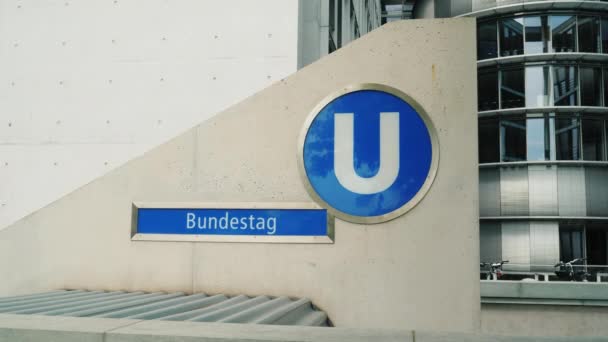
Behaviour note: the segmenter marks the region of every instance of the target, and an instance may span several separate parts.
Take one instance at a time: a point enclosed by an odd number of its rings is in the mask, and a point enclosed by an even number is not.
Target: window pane
[[[574,52],[576,44],[576,16],[550,16],[549,20],[552,31],[552,38],[553,52]]]
[[[525,106],[524,83],[524,69],[502,70],[501,91],[501,108],[510,108],[523,107]]]
[[[526,121],[522,118],[518,118],[516,119],[503,119],[500,123],[500,130],[502,142],[501,147],[501,160],[505,162],[514,161],[524,161],[526,158]]]
[[[582,129],[583,135],[583,159],[596,161],[603,160],[604,149],[603,136],[603,121],[599,120],[589,119],[583,119],[582,123],[583,127]]]
[[[606,54],[608,54],[608,19],[604,18],[601,21],[601,27],[602,47],[602,52]]]
[[[479,120],[479,139],[478,141],[479,145],[479,163],[486,163],[499,162],[499,140],[498,119],[490,119],[488,120]]]
[[[577,96],[578,83],[577,76],[577,71],[575,67],[571,66],[555,66],[553,69],[553,88],[554,104],[557,106],[574,106],[578,105]]]
[[[497,57],[497,25],[495,21],[483,23],[478,26],[478,49],[477,51],[479,60]]]
[[[507,56],[523,54],[523,18],[516,18],[512,19],[505,19],[500,22],[500,46],[501,56]]]
[[[527,67],[525,77],[525,85],[526,107],[541,107],[550,105],[549,98],[549,66],[543,67]]]
[[[550,37],[548,24],[546,15],[541,17],[536,16],[536,17],[524,17],[525,31],[525,40],[524,49],[526,54],[541,53],[548,52],[548,45]]]
[[[606,265],[608,261],[608,250],[607,246],[608,238],[607,234],[608,232],[608,226],[604,222],[600,223],[590,223],[586,225],[586,236],[587,264],[594,265]],[[605,269],[599,268],[596,272],[605,272]]]
[[[599,17],[588,17],[578,16],[578,26],[579,52],[599,52]]]
[[[547,131],[546,122],[549,122],[543,116],[538,118],[531,118],[527,119],[527,128],[526,132],[527,138],[527,161],[533,161],[546,160],[550,159],[550,146],[549,135]]]
[[[560,232],[560,260],[566,262],[572,261],[577,258],[583,258],[583,247],[582,243],[583,239],[583,230],[582,226],[578,225],[572,225],[560,224],[559,230]]]
[[[498,109],[498,71],[495,69],[490,70],[480,71],[478,75],[478,110],[481,111]]]
[[[586,106],[602,106],[601,89],[601,72],[599,68],[587,68],[581,67],[580,70],[581,94],[581,105]]]
[[[556,118],[555,122],[556,160],[580,160],[580,123],[578,118]]]

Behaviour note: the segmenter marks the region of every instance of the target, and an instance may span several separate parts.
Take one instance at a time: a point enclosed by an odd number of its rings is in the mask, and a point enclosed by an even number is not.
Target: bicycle
[[[577,258],[565,263],[561,261],[553,266],[556,268],[558,267],[560,268],[554,271],[559,280],[563,280],[570,281],[587,282],[591,274],[585,270],[575,271],[573,264],[586,260],[586,258]]]
[[[480,263],[480,267],[485,267],[490,266],[490,270],[486,273],[486,279],[489,280],[497,280],[501,278],[503,274],[502,271],[502,267],[505,263],[509,263],[508,259],[503,261],[491,263],[484,262]]]

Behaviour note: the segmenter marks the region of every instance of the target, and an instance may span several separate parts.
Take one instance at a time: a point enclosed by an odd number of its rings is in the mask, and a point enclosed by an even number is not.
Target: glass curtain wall
[[[514,115],[500,118],[484,118],[479,120],[479,160],[480,164],[500,162],[529,161],[572,160],[599,161],[606,161],[608,153],[608,115],[601,115],[594,117],[582,117],[576,114],[552,113],[544,113],[542,114]]]
[[[517,255],[529,253],[531,265],[533,253],[543,253],[545,248],[556,248],[553,257],[565,261],[586,257],[588,265],[608,265],[608,222],[593,220],[593,216],[608,216],[608,168],[602,164],[590,163],[608,161],[608,111],[600,107],[608,107],[608,59],[591,54],[608,54],[608,14],[554,9],[546,13],[538,12],[478,20],[477,60],[498,59],[479,63],[478,75],[479,145],[479,164],[501,163],[501,165],[485,165],[480,170],[480,185],[484,192],[479,195],[492,205],[481,205],[482,218],[516,216],[561,216],[553,221],[551,242],[546,242],[546,236],[539,237],[533,234],[534,218],[518,221],[530,227],[522,250],[509,253],[502,249],[501,254]],[[501,219],[494,224],[500,233],[498,240],[514,234],[511,221]],[[536,237],[542,244],[533,246],[532,240]],[[504,248],[510,241],[501,241],[499,247]]]
[[[488,21],[483,21],[478,24],[478,60],[491,58],[513,56],[525,54],[560,53],[576,52],[591,53],[608,53],[608,17],[588,15],[551,14],[547,15],[521,16]]]
[[[478,110],[483,111],[514,108],[536,108],[552,106],[583,106],[600,107],[604,106],[608,98],[608,69],[603,72],[599,66],[587,65],[538,65],[532,64],[527,66],[506,66],[499,69],[493,67],[478,69]]]
[[[552,40],[552,52],[574,52],[576,48],[576,17],[569,15],[553,15],[549,17],[549,23],[551,28]]]
[[[578,77],[577,68],[573,66],[555,66],[553,69],[553,83],[554,105],[557,106],[578,106]]]
[[[578,16],[577,20],[578,24],[578,52],[598,53],[600,52],[599,21],[599,17]]]

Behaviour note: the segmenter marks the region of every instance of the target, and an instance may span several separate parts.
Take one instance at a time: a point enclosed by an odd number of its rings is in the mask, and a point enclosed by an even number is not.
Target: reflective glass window
[[[541,107],[550,105],[550,89],[549,76],[550,70],[548,66],[540,66],[538,67],[527,67],[525,70],[525,97],[526,107]]]
[[[560,223],[559,229],[560,241],[560,260],[564,262],[568,262],[578,258],[583,258],[583,225],[571,225]]]
[[[573,66],[555,66],[553,69],[553,90],[554,106],[574,106],[578,105],[578,93],[577,95],[578,88],[577,69]]]
[[[499,138],[498,119],[485,119],[479,121],[479,129],[478,134],[479,138],[478,142],[479,146],[479,163],[486,163],[499,162]]]
[[[608,54],[608,19],[604,17],[601,21],[601,30],[602,48],[602,52],[606,54]]]
[[[525,107],[525,99],[524,68],[519,69],[509,69],[501,71],[501,84],[500,89],[501,93],[501,108],[510,108]]]
[[[603,133],[604,129],[602,120],[590,119],[583,119],[582,122],[583,154],[583,160],[599,161],[604,160],[604,140]]]
[[[552,135],[551,130],[553,122],[553,118],[545,117],[539,117],[527,118],[526,140],[527,150],[527,160],[534,161],[551,160],[552,158],[551,148],[552,144]]]
[[[576,45],[576,16],[550,16],[549,21],[552,32],[552,40],[553,52],[574,52]]]
[[[594,17],[578,16],[578,47],[579,52],[588,52],[595,53],[599,52],[599,17]]]
[[[482,23],[478,25],[478,30],[477,34],[478,44],[477,51],[479,61],[480,60],[497,57],[497,38],[497,25],[495,21],[490,22]]]
[[[547,17],[545,16],[536,16],[532,17],[524,17],[525,31],[525,38],[524,49],[526,54],[545,53],[549,51],[550,38],[551,38]]]
[[[498,71],[495,69],[491,69],[489,70],[480,70],[478,76],[478,110],[480,111],[493,110],[498,109]]]
[[[523,18],[513,18],[509,19],[505,19],[500,22],[500,50],[501,56],[509,56],[523,54]]]
[[[510,119],[504,119],[500,121],[501,151],[501,161],[505,162],[516,161],[522,161],[526,160],[526,123],[524,118],[512,118]]]
[[[601,85],[601,71],[599,68],[595,68],[581,67],[580,70],[581,105],[586,106],[602,106]]]
[[[580,122],[578,118],[574,117],[568,118],[555,118],[555,133],[556,155],[556,160],[580,160]]]
[[[608,262],[608,225],[605,223],[593,222],[595,223],[588,223],[585,228],[587,258],[586,262],[590,265],[606,265]],[[595,271],[600,272],[605,272],[605,268],[599,266]],[[593,268],[590,268],[590,272],[594,272]]]

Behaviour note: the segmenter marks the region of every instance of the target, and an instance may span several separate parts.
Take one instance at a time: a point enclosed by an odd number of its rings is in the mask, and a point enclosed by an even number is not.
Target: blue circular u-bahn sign
[[[309,192],[314,199],[336,216],[347,221],[359,223],[376,223],[388,221],[403,214],[415,206],[427,192],[433,181],[437,170],[439,149],[435,130],[428,116],[414,100],[397,89],[377,84],[365,84],[345,89],[323,101],[311,114],[300,137],[299,152],[300,169]]]

